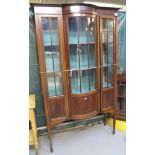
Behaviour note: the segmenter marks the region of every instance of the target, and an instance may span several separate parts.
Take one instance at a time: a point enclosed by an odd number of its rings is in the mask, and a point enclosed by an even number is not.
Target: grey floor
[[[47,136],[40,136],[39,139],[39,155],[124,155],[126,154],[126,137],[125,133],[118,131],[117,130],[114,136],[112,133],[112,129],[109,125],[104,126],[103,124],[98,124],[96,125],[67,131],[55,133],[52,135],[52,139],[54,152],[51,154],[50,151],[49,146],[49,142]],[[30,146],[30,148],[29,155],[35,155],[35,150],[33,146]]]

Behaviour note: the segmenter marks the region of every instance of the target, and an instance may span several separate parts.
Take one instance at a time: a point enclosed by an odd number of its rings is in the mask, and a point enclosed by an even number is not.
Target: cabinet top
[[[84,3],[80,4],[80,3],[78,4],[65,4],[57,5],[53,4],[49,5],[50,4],[46,5],[33,4],[31,5],[34,9],[34,13],[37,14],[47,14],[58,15],[62,15],[76,13],[85,13],[99,15],[113,15],[117,12],[118,8],[107,8],[99,7],[89,4],[82,4]]]

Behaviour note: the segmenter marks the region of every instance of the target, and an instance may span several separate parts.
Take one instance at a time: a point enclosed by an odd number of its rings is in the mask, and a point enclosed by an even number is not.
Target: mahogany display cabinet
[[[105,115],[105,125],[106,123],[106,115],[110,112],[113,116],[113,133],[115,133],[115,121],[117,98],[117,16],[115,15],[118,9],[108,8],[100,8],[92,5],[80,4],[67,4],[63,5],[33,5],[34,9],[35,17],[36,34],[39,60],[41,84],[48,130],[48,135],[50,142],[51,150],[53,152],[51,138],[51,128],[58,124],[71,120],[79,120],[88,119],[97,115]]]

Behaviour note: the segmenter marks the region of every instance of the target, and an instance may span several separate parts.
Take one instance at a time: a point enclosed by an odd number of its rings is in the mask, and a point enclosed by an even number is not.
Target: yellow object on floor
[[[116,120],[116,130],[120,130],[121,131],[126,132],[126,121],[120,120]],[[113,119],[111,118],[110,117],[107,121],[108,124],[113,127]]]
[[[29,95],[29,119],[31,123],[32,129],[29,129],[29,145],[35,145],[36,151],[36,155],[38,155],[38,146],[37,131],[36,123],[35,114],[35,110],[34,112],[36,104],[35,101],[35,95]]]

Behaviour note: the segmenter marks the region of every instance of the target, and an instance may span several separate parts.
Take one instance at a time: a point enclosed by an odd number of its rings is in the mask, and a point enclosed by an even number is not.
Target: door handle
[[[69,76],[71,79],[72,75],[72,71],[70,71]]]

